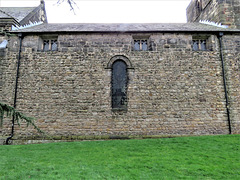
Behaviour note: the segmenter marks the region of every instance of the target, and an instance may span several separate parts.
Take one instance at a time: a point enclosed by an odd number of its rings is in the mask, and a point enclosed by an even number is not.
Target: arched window
[[[125,62],[121,60],[116,60],[112,65],[112,80],[111,84],[112,86],[111,90],[112,96],[112,108],[118,110],[126,110],[127,108],[127,85],[128,81],[127,66]]]

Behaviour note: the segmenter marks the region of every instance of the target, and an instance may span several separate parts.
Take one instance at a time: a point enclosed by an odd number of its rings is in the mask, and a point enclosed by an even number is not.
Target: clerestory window
[[[52,39],[54,40],[43,40],[43,51],[57,51],[58,47],[58,44],[56,39]]]
[[[193,40],[193,50],[196,51],[206,51],[207,50],[207,46],[206,42],[208,41],[205,40]]]
[[[135,39],[134,42],[134,50],[139,51],[147,51],[148,49],[148,40],[144,39]]]
[[[56,35],[44,35],[39,37],[38,46],[38,51],[58,51],[58,36]]]
[[[195,51],[212,51],[214,48],[214,40],[215,42],[214,38],[216,38],[212,35],[204,34],[196,34],[192,36],[192,50]]]

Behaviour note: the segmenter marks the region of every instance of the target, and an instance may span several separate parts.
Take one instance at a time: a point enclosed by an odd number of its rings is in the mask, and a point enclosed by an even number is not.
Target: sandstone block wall
[[[235,133],[240,133],[240,82],[240,53],[239,55],[240,49],[240,45],[239,36],[224,36],[223,40],[224,44],[225,54],[225,60],[226,70],[227,82],[228,90],[230,105],[229,104],[231,118],[231,122],[234,134]]]
[[[240,28],[240,1],[238,0],[201,0],[203,1],[196,0],[192,0],[187,9],[187,18],[188,22],[198,22],[201,20],[205,20],[223,24],[223,25],[227,25],[231,28]]]
[[[78,34],[58,34],[58,51],[43,52],[39,50],[41,35],[24,36],[23,43],[17,103],[17,108],[26,114],[36,118],[36,124],[51,137],[58,139],[70,138],[75,139],[90,136],[134,136],[157,135],[190,135],[213,134],[228,134],[228,125],[226,111],[221,62],[217,37],[211,34],[212,51],[192,51],[192,34],[183,33],[177,34],[164,33],[144,34],[137,34],[149,37],[148,42],[150,47],[150,51],[133,51],[133,38],[136,34],[125,33],[117,34],[112,33],[106,34]],[[127,92],[128,98],[127,111],[113,111],[111,105],[111,69],[107,69],[107,65],[114,56],[123,56],[129,59],[133,68],[128,70],[129,79]],[[239,81],[239,72],[236,68],[239,64],[239,45],[235,45],[239,36],[228,36],[224,39],[225,59],[229,71],[228,81],[231,97],[231,110],[233,119],[234,133],[239,133],[239,93],[238,89]],[[1,58],[2,79],[4,79],[0,96],[1,101],[12,104],[16,69],[18,38],[12,38],[6,57]],[[15,138],[30,139],[36,139],[37,131],[23,125],[16,128]],[[1,130],[3,137],[10,133],[10,126],[6,123]]]
[[[18,42],[16,37],[12,37],[12,41],[8,43],[7,48],[0,49],[0,102],[9,104],[9,105],[13,106],[14,98],[14,90],[16,74],[17,56]],[[5,117],[3,122],[3,126],[1,127],[0,125],[0,140],[5,138],[10,134],[11,130],[11,118],[7,118]],[[0,36],[0,43],[4,40],[8,40],[10,39],[6,36]],[[15,45],[11,44],[15,41]],[[15,48],[16,51],[14,51],[14,46]]]

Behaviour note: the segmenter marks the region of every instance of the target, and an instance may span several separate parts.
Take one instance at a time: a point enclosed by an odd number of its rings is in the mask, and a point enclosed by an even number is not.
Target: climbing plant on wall
[[[20,126],[21,122],[21,121],[25,121],[27,124],[27,126],[32,125],[36,130],[37,128],[38,132],[43,133],[43,131],[42,131],[36,126],[34,122],[34,118],[32,117],[28,117],[26,116],[22,113],[18,111],[13,107],[6,104],[0,102],[0,126],[4,125],[3,124],[4,116],[9,117],[13,117],[15,119],[19,126]]]

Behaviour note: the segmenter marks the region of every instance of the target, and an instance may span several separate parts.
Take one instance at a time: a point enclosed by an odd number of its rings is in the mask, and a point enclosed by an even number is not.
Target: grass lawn
[[[0,146],[0,179],[8,180],[11,179],[17,180],[28,179],[118,179],[194,179],[240,179],[240,135],[224,135],[222,136],[213,136],[191,137],[156,139],[132,140],[94,141],[73,142],[44,144],[24,145]]]

